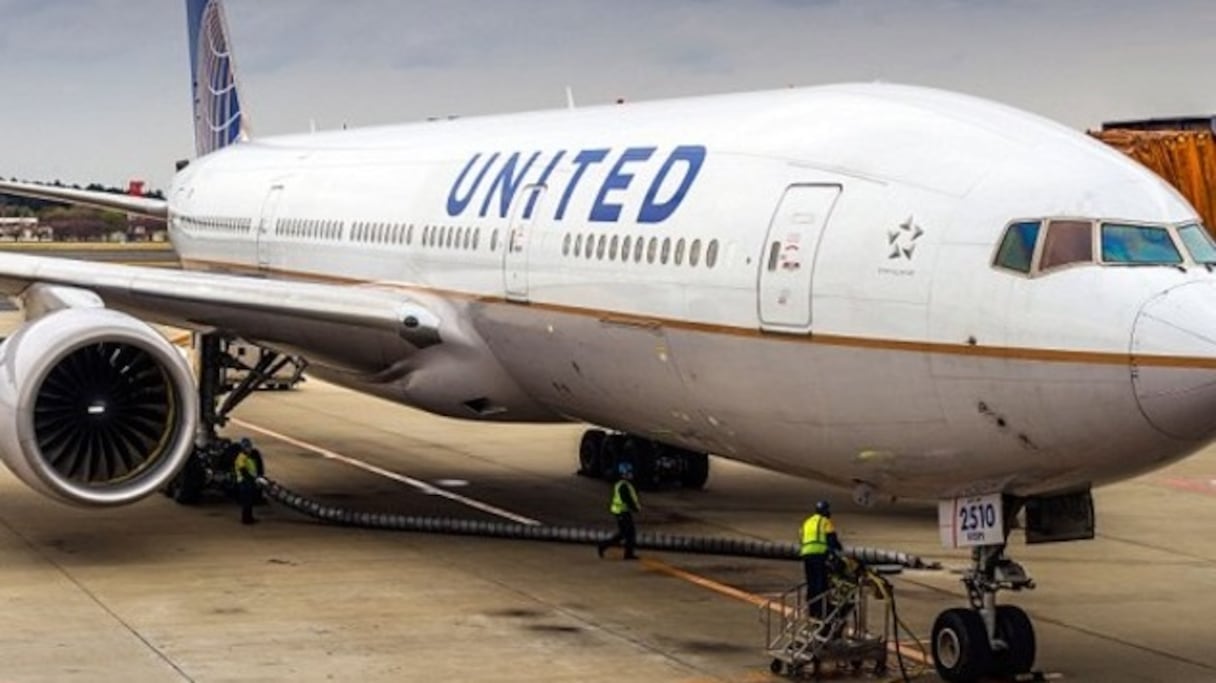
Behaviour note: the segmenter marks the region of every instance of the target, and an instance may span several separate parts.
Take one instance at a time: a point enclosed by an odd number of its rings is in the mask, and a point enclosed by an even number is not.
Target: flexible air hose
[[[300,495],[271,480],[259,477],[258,481],[266,495],[289,508],[318,520],[339,525],[363,528],[575,544],[598,544],[612,535],[609,531],[586,527],[569,527],[457,518],[362,512],[327,505]],[[783,560],[800,560],[797,544],[753,539],[674,535],[642,532],[637,535],[637,548],[646,550]],[[929,563],[915,555],[875,548],[846,546],[843,553],[867,565],[894,565],[915,569],[935,568],[939,565]]]

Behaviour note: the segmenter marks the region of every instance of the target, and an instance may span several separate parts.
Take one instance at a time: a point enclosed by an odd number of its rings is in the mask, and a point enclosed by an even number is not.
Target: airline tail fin
[[[221,0],[186,0],[191,67],[196,151],[200,157],[239,141],[248,140],[248,119],[243,112],[239,96],[225,17]]]

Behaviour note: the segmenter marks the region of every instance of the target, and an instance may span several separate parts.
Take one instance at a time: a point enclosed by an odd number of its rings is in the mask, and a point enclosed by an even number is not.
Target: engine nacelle
[[[70,308],[53,312],[25,325],[0,345],[0,459],[21,480],[38,491],[64,502],[87,506],[110,506],[134,502],[164,486],[177,472],[191,455],[198,419],[198,402],[193,375],[185,359],[166,339],[144,323],[124,313],[100,308]]]

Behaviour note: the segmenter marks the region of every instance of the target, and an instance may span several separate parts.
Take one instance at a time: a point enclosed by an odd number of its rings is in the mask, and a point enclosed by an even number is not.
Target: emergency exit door
[[[503,269],[504,290],[507,299],[520,302],[527,302],[529,294],[528,270],[529,252],[535,218],[546,189],[546,185],[534,184],[526,187],[517,195],[512,208],[511,221],[508,227],[504,246]]]
[[[815,260],[819,242],[841,190],[837,185],[791,185],[785,192],[771,222],[760,263],[758,291],[758,307],[762,329],[790,333],[805,333],[810,331],[811,323],[812,282]]]
[[[263,203],[255,229],[254,235],[257,266],[261,269],[267,268],[269,264],[269,248],[270,238],[277,215],[279,205],[284,187],[284,184],[276,184],[271,186]]]

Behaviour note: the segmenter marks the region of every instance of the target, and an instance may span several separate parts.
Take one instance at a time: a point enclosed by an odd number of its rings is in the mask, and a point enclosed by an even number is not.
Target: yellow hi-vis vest
[[[236,458],[234,464],[234,468],[238,481],[246,474],[252,479],[257,477],[257,469],[256,464],[252,457],[244,451],[241,451]]]
[[[613,491],[613,496],[610,507],[610,512],[614,515],[618,515],[630,511],[622,495],[622,487],[628,487],[632,498],[636,505],[640,510],[640,502],[638,499],[636,491],[628,480],[621,479],[615,485]]]
[[[814,514],[805,520],[802,528],[800,556],[819,555],[827,554],[828,549],[828,535],[834,532],[834,525],[830,519],[820,514]]]

